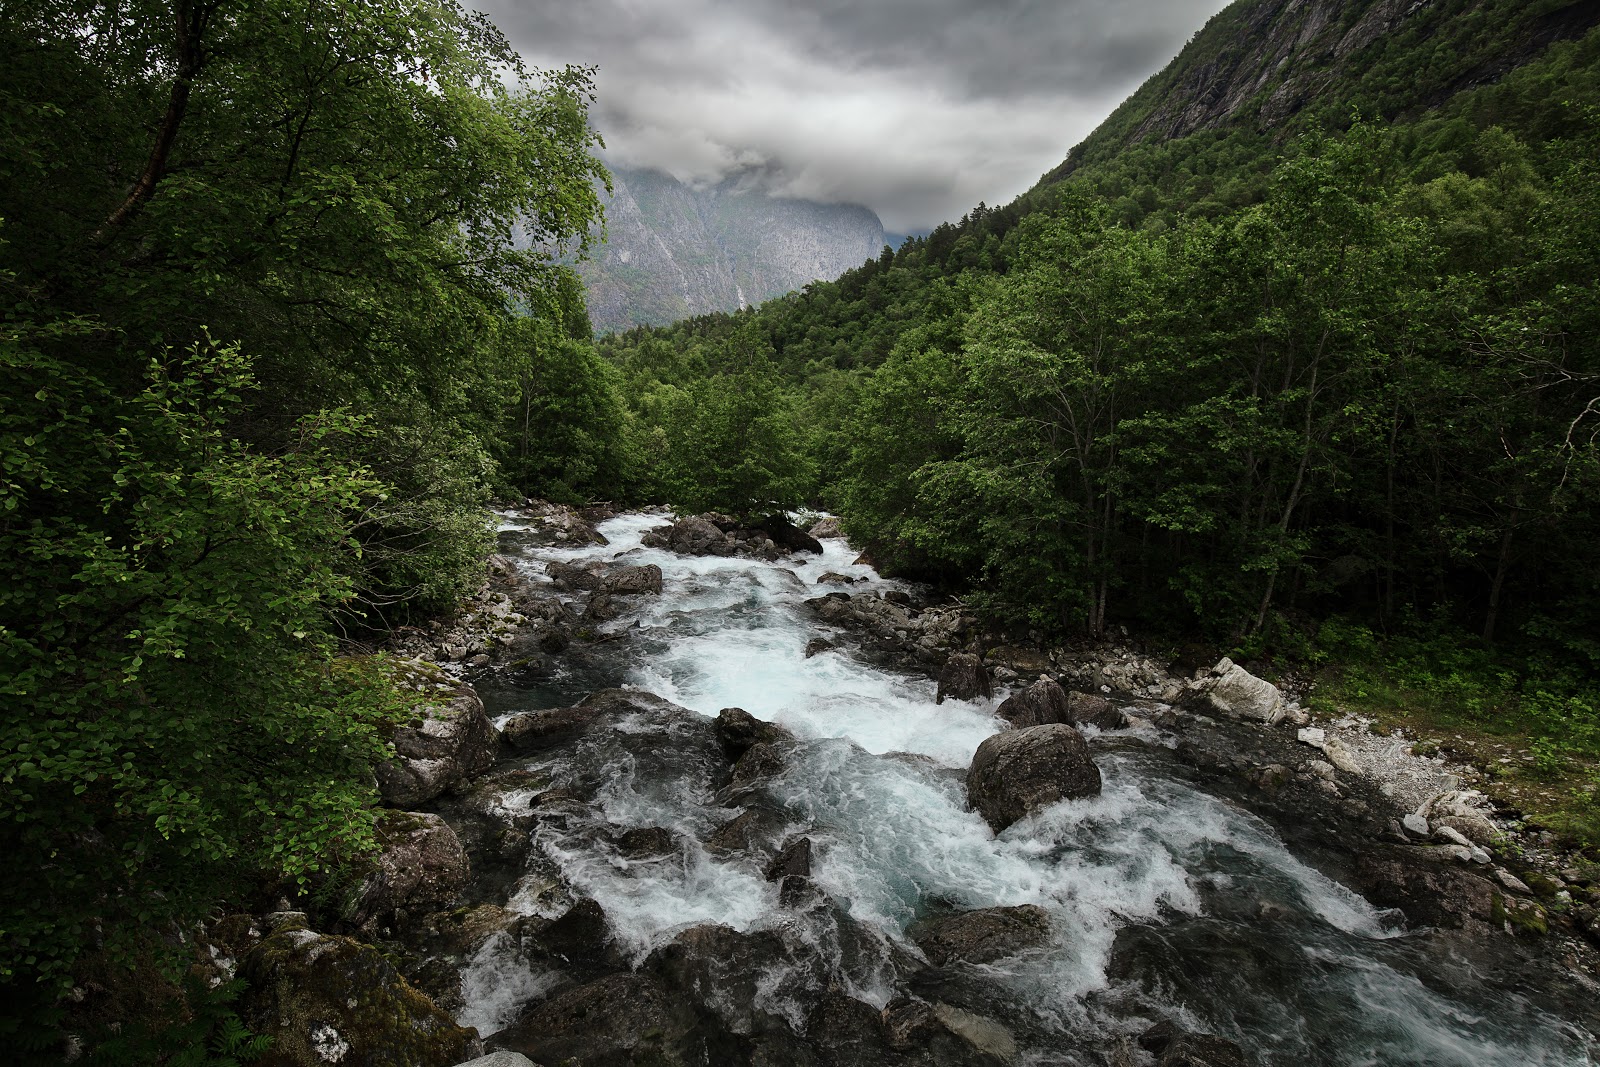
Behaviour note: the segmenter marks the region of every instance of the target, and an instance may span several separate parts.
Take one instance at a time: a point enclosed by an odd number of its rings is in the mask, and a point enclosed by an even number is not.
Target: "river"
[[[729,965],[703,996],[735,1031],[759,1011],[801,1030],[818,989],[829,985],[877,1008],[910,990],[1002,1025],[1024,1064],[1101,1063],[1111,1037],[1163,1020],[1235,1041],[1262,1065],[1498,1067],[1592,1064],[1596,1045],[1569,988],[1503,962],[1501,948],[1406,926],[1293,854],[1267,822],[1177,775],[1166,739],[1149,729],[1133,738],[1091,738],[1104,781],[1102,796],[1058,804],[996,835],[966,805],[962,778],[978,743],[1001,727],[992,703],[936,702],[932,681],[877,668],[840,649],[807,658],[802,650],[824,630],[803,605],[829,570],[861,579],[851,594],[902,588],[858,563],[842,540],[825,540],[825,555],[771,565],[744,558],[686,557],[639,546],[661,515],[623,515],[601,525],[608,547],[537,548],[508,517],[501,546],[532,577],[550,561],[656,563],[664,573],[664,593],[644,598],[637,628],[539,683],[515,685],[492,673],[476,679],[493,716],[574,704],[595,688],[627,687],[655,694],[707,718],[733,706],[785,727],[801,741],[764,795],[779,838],[802,832],[813,839],[812,880],[828,901],[807,911],[780,905],[778,885],[763,878],[761,858],[703,844],[736,813],[715,796],[716,754],[695,726],[639,714],[604,733],[521,761],[550,781],[580,786],[592,799],[582,815],[532,829],[537,871],[512,882],[504,902],[512,911],[554,917],[578,894],[602,905],[619,949],[636,965],[688,927],[711,923],[765,935],[783,951]],[[925,970],[905,931],[928,913],[1029,904],[1049,912],[1049,944],[993,963]],[[466,1022],[492,1034],[559,985],[562,976],[519,959],[503,939],[489,944],[465,966]],[[621,830],[671,829],[678,847],[667,855],[628,859],[613,844]]]

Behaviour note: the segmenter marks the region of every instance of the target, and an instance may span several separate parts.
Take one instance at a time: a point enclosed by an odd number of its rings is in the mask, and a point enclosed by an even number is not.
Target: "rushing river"
[[[903,989],[907,926],[931,911],[1033,904],[1051,914],[1051,944],[996,963],[941,969],[921,993],[996,1020],[1015,1037],[1024,1064],[1100,1063],[1109,1038],[1164,1019],[1234,1040],[1262,1065],[1429,1065],[1433,1067],[1516,1067],[1593,1064],[1595,1020],[1567,989],[1499,964],[1506,948],[1413,931],[1292,854],[1264,821],[1183,781],[1161,743],[1096,745],[1104,794],[1048,809],[997,836],[965,805],[963,774],[980,742],[1000,727],[991,703],[934,702],[934,683],[867,665],[842,650],[806,658],[806,642],[824,632],[801,602],[818,594],[817,577],[829,571],[860,577],[851,594],[894,588],[831,539],[823,556],[766,564],[742,558],[684,557],[638,545],[661,515],[626,515],[601,525],[609,547],[538,548],[508,519],[502,546],[533,577],[551,560],[657,563],[665,575],[665,593],[641,598],[641,624],[624,640],[589,647],[586,660],[541,684],[518,687],[488,674],[477,681],[493,716],[571,705],[596,688],[643,689],[709,718],[732,705],[787,728],[804,743],[768,788],[782,819],[814,840],[812,880],[853,923],[824,907],[797,918],[753,857],[709,849],[700,844],[735,813],[716,800],[705,738],[639,715],[596,738],[524,761],[557,782],[582,782],[594,797],[586,816],[533,830],[536,854],[571,890],[600,903],[625,954],[637,962],[690,926],[709,923],[775,935],[786,948],[747,975],[728,975],[710,998],[737,1029],[740,1014],[758,1009],[803,1026],[807,995],[829,982],[880,1008]],[[466,1022],[492,1034],[552,987],[554,979],[491,943],[465,968]],[[663,826],[680,835],[677,854],[627,860],[595,829],[603,822],[611,831]],[[541,877],[514,885],[506,905],[515,911],[558,914]]]

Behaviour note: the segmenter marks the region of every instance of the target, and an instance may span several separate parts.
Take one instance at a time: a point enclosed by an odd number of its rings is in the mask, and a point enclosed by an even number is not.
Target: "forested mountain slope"
[[[663,172],[612,166],[613,193],[606,204],[606,241],[577,267],[585,282],[590,319],[599,331],[670,322],[696,314],[737,310],[797,289],[817,279],[832,278],[880,251],[885,238],[877,215],[863,207],[774,197],[732,179],[708,188],[693,188]]]
[[[1181,53],[1029,193],[1003,208],[983,206],[840,277],[741,315],[707,316],[602,340],[640,422],[662,442],[655,470],[676,471],[675,449],[791,449],[782,485],[806,484],[887,567],[960,585],[997,615],[1044,630],[1100,634],[1118,623],[1315,656],[1418,637],[1446,642],[1412,662],[1439,664],[1461,649],[1519,649],[1494,686],[1589,693],[1541,727],[1552,737],[1594,737],[1592,679],[1600,669],[1600,496],[1596,161],[1600,153],[1600,4],[1242,0],[1215,17]],[[763,445],[724,434],[676,398],[717,396],[760,379],[776,399],[767,423],[791,427]],[[1516,702],[1497,689],[1474,707]]]

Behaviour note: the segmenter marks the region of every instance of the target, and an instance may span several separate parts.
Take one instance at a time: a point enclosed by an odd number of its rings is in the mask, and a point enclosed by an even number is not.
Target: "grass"
[[[1421,754],[1442,753],[1481,769],[1480,788],[1503,805],[1522,811],[1528,828],[1553,830],[1566,843],[1600,860],[1600,685],[1582,672],[1532,656],[1486,648],[1463,635],[1435,625],[1426,632],[1380,638],[1366,628],[1336,619],[1322,626],[1316,641],[1317,686],[1311,709],[1323,713],[1346,711],[1372,718],[1375,731],[1400,731],[1419,740],[1413,750]]]

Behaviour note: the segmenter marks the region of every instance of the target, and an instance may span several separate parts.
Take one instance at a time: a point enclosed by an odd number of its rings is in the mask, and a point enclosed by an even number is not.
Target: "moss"
[[[445,1067],[471,1058],[476,1046],[476,1032],[458,1026],[427,996],[410,985],[378,950],[349,938],[323,935],[304,930],[281,930],[266,939],[244,959],[240,972],[250,985],[245,1004],[253,1023],[276,1038],[272,1050],[258,1062],[264,1067],[321,1067],[328,1059],[317,1050],[348,1046],[337,1058],[342,1067]]]
[[[1547,916],[1543,908],[1530,901],[1521,901],[1496,893],[1493,898],[1491,918],[1496,925],[1503,925],[1513,933],[1541,936],[1548,934],[1549,929]]]

